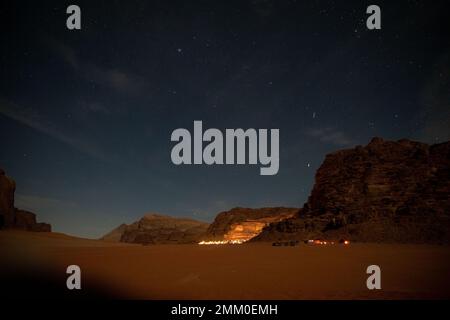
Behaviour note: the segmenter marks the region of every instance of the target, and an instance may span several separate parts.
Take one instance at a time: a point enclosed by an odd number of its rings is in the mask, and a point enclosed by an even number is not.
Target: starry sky
[[[314,174],[328,152],[366,144],[375,136],[391,139],[407,138],[430,143],[439,143],[450,139],[450,35],[448,2],[442,1],[377,1],[382,13],[382,30],[368,30],[366,9],[373,1],[132,1],[6,1],[1,3],[0,100],[0,165],[16,182],[16,206],[37,213],[38,220],[52,223],[54,231],[87,237],[98,237],[121,223],[130,223],[150,211],[211,221],[218,212],[235,207],[291,206],[302,207],[314,183]],[[280,169],[276,176],[259,176],[259,165],[176,166],[170,161],[171,132],[177,128],[193,129],[193,120],[202,120],[204,128],[280,128]],[[66,7],[71,4],[80,5],[82,30],[66,29]]]

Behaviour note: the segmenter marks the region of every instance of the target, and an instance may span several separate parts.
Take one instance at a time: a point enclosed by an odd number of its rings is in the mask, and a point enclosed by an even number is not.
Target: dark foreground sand
[[[66,267],[72,264],[80,265],[82,272],[82,292],[95,292],[94,296],[154,299],[399,299],[422,298],[450,298],[450,246],[380,244],[352,244],[348,246],[310,246],[302,244],[296,247],[273,247],[268,243],[218,246],[180,245],[163,245],[147,246],[119,244],[93,240],[80,239],[53,233],[2,232],[0,234],[0,253],[2,257],[2,275],[8,277],[11,287],[22,280],[25,273],[28,280],[20,284],[20,295],[28,292],[39,293],[39,286],[45,286],[47,291],[62,292],[67,295],[74,294],[65,289]],[[382,272],[382,290],[369,291],[366,287],[366,267],[372,264],[380,265]]]

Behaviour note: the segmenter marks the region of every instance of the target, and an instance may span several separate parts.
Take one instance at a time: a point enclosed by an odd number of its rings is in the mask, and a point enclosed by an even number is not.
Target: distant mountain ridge
[[[199,240],[215,240],[264,241],[316,239],[320,238],[334,240],[347,239],[353,241],[372,242],[423,243],[450,243],[450,142],[433,145],[407,140],[389,141],[374,137],[368,145],[337,151],[327,155],[324,161],[316,173],[314,187],[303,208],[235,208],[219,213],[210,225],[204,223],[193,228],[178,230],[187,220],[192,225],[191,219],[180,220],[177,225],[168,228],[168,221],[173,224],[177,220],[167,220],[158,215],[149,215],[129,226],[121,225],[103,238],[119,240],[124,242],[155,243],[194,243]]]
[[[431,145],[404,139],[397,141],[389,141],[374,137],[369,144],[328,154],[316,173],[314,187],[303,208],[236,208],[219,213],[211,224],[188,218],[177,218],[154,213],[148,214],[132,224],[122,224],[101,238],[106,241],[147,244],[174,244],[197,243],[203,240],[236,240],[249,241],[300,240],[320,238],[327,239],[344,239],[367,242],[432,243],[450,243],[450,142]],[[0,169],[0,229],[18,229],[30,231],[51,231],[51,224],[37,223],[35,213],[14,208],[15,182]]]
[[[113,230],[101,238],[101,240],[110,241],[130,243],[149,244],[180,244],[197,243],[201,240],[209,225],[208,223],[188,218],[181,218],[153,213],[147,214],[137,221],[129,225],[123,224]]]

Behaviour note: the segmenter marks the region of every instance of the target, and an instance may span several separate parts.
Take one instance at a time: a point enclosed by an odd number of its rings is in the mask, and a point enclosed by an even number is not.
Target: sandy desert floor
[[[16,291],[18,295],[63,295],[68,296],[76,294],[81,297],[85,293],[101,297],[157,299],[381,299],[450,298],[450,246],[381,244],[351,244],[347,246],[313,246],[302,244],[295,247],[272,247],[269,243],[211,246],[187,245],[162,245],[146,246],[121,244],[75,238],[55,233],[32,233],[3,230],[0,234],[0,254],[2,258],[0,273],[9,286],[8,292]],[[75,293],[65,288],[66,267],[73,264],[80,265],[82,272],[82,291]],[[368,290],[366,286],[366,267],[373,264],[380,265],[382,290]]]

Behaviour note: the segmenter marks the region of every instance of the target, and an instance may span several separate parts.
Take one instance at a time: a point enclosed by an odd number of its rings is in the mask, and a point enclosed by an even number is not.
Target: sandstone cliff
[[[148,214],[138,221],[128,225],[123,224],[100,239],[108,241],[117,241],[129,243],[152,244],[177,244],[198,243],[202,238],[208,227],[208,223],[198,221],[186,218],[178,218],[157,214]]]
[[[293,218],[268,226],[255,240],[327,238],[332,239],[345,238],[358,241],[430,243],[450,243],[450,142],[430,146],[422,143],[406,140],[401,140],[396,142],[375,138],[365,147],[359,146],[353,149],[338,151],[328,155],[316,174],[314,187],[308,200],[303,209]]]
[[[292,208],[276,207],[274,208],[260,208],[256,209],[250,208],[234,208],[228,211],[222,212],[217,215],[213,223],[209,226],[204,240],[242,240],[247,241],[259,234],[262,230],[265,227],[271,223],[277,222],[294,216],[299,210],[298,208]]]
[[[51,232],[51,225],[44,223],[37,223],[35,214],[34,213],[18,209],[14,207],[14,203],[15,181],[6,176],[4,170],[0,169],[0,229],[19,229],[29,231],[34,231]]]
[[[14,225],[14,218],[15,214],[14,203],[15,181],[10,178],[6,176],[4,170],[0,169],[0,229],[4,228],[8,228]]]

